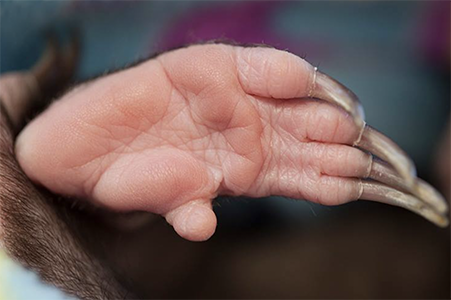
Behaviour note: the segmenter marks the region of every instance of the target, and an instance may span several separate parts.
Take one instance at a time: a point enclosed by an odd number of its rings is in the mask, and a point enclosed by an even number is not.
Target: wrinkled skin
[[[362,192],[355,178],[368,177],[372,165],[369,155],[351,146],[359,138],[360,130],[343,110],[321,101],[307,99],[312,89],[314,69],[304,60],[286,52],[265,48],[244,48],[225,45],[198,45],[169,52],[132,68],[93,81],[76,88],[54,103],[23,130],[17,139],[16,154],[21,167],[30,178],[55,193],[90,199],[95,203],[119,211],[141,210],[162,214],[182,237],[195,241],[206,240],[215,232],[216,218],[212,210],[212,199],[219,195],[244,195],[255,197],[278,195],[303,199],[327,205],[335,205],[358,199]]]
[[[205,296],[220,295],[229,297],[281,295],[294,296],[293,291],[302,291],[302,295],[337,295],[341,289],[346,298],[350,292],[345,282],[340,283],[340,268],[331,273],[330,265],[344,262],[355,261],[345,267],[354,271],[360,288],[351,290],[355,297],[365,297],[376,290],[384,295],[388,290],[379,288],[382,263],[391,282],[397,282],[389,294],[412,298],[431,295],[430,285],[441,277],[446,287],[446,274],[441,267],[440,250],[447,250],[434,241],[434,236],[443,242],[439,231],[425,231],[422,223],[399,215],[364,215],[353,214],[323,225],[319,231],[305,228],[306,232],[286,232],[286,238],[280,238],[280,234],[265,234],[265,243],[246,236],[237,239],[241,231],[230,234],[231,239],[224,243],[224,235],[206,244],[187,243],[168,233],[169,228],[147,213],[130,214],[114,213],[94,209],[89,205],[53,194],[32,184],[18,165],[13,150],[14,139],[31,112],[60,93],[69,80],[77,61],[77,38],[65,50],[52,38],[43,56],[29,71],[4,74],[0,77],[0,208],[0,240],[8,254],[23,265],[39,274],[40,278],[81,299],[131,299],[146,297],[168,298],[186,297],[197,298]],[[374,155],[369,177],[352,179],[360,185],[361,198],[408,208],[442,227],[447,225],[447,206],[439,194],[430,186],[416,177],[414,165],[397,145],[366,125],[364,130],[352,144]],[[352,116],[355,128],[348,129],[351,133],[361,126],[364,120],[357,96],[333,79],[318,71],[313,73],[313,87],[307,95],[336,104]],[[329,251],[318,251],[318,238],[336,246],[331,257]],[[146,217],[147,225],[127,233],[123,233],[142,221],[141,217]],[[378,272],[368,272],[367,257],[380,257],[371,260]],[[315,272],[298,272],[316,261]],[[318,163],[327,165],[331,164],[322,156],[317,156]],[[275,285],[280,275],[295,274]],[[360,233],[356,235],[355,224],[363,224]],[[305,286],[298,284],[303,273]],[[265,260],[270,266],[262,264],[262,248]],[[323,280],[325,271],[332,280]],[[441,155],[441,168],[447,156]],[[268,267],[275,272],[260,272]],[[273,50],[263,55],[267,60],[271,54]],[[193,289],[201,281],[203,288]],[[308,101],[297,99],[295,105]],[[435,275],[424,270],[439,271]],[[394,269],[407,271],[398,274]],[[312,285],[310,279],[321,284]],[[418,239],[429,242],[418,244]],[[335,223],[344,225],[340,230]],[[411,232],[406,236],[405,227]],[[404,282],[408,288],[400,288]],[[330,288],[324,289],[329,281]],[[363,271],[356,271],[356,265]],[[382,255],[385,250],[389,257]],[[350,247],[358,251],[349,251]]]

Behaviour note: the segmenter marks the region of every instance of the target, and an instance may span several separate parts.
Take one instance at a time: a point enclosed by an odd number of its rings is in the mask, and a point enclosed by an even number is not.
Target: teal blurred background
[[[221,38],[226,38],[242,42],[268,43],[280,49],[286,49],[305,58],[323,71],[340,80],[359,96],[365,108],[368,123],[387,134],[402,146],[414,159],[422,173],[426,175],[433,151],[450,110],[449,99],[449,3],[439,2],[404,2],[400,1],[364,2],[315,1],[299,2],[220,2],[213,3],[197,1],[52,1],[44,2],[22,1],[3,1],[1,8],[1,72],[27,68],[36,60],[43,48],[45,30],[58,28],[61,32],[67,26],[75,26],[80,29],[83,41],[82,59],[78,71],[78,79],[84,79],[124,65],[159,51],[189,43]]]

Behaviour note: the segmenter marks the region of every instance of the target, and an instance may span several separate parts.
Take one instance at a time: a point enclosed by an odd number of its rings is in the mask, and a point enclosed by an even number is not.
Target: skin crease
[[[359,130],[347,114],[335,107],[316,100],[306,99],[313,85],[314,68],[302,59],[287,52],[266,48],[247,48],[225,45],[210,44],[192,46],[166,53],[139,65],[79,86],[54,103],[43,113],[28,124],[18,137],[15,150],[18,161],[25,172],[32,180],[59,194],[87,198],[98,204],[120,211],[144,210],[164,215],[180,236],[193,241],[202,241],[211,237],[216,227],[216,217],[212,210],[212,199],[219,195],[244,195],[254,197],[277,195],[303,199],[327,205],[335,205],[358,199],[361,192],[355,178],[368,176],[371,162],[369,155],[351,146],[359,135]]]

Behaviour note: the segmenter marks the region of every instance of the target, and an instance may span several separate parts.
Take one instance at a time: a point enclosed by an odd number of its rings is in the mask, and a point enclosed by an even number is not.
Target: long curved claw
[[[70,33],[70,41],[62,47],[53,33],[47,34],[47,46],[40,60],[31,68],[31,72],[36,79],[44,95],[52,94],[56,92],[69,81],[75,71],[79,56],[80,44],[80,39],[77,31],[73,29]]]
[[[312,91],[309,96],[323,100],[338,106],[345,110],[349,114],[352,116],[355,123],[359,128],[363,128],[365,124],[365,118],[364,111],[357,96],[349,89],[331,77],[315,69]]]
[[[55,67],[58,63],[59,59],[58,60],[60,49],[58,43],[53,35],[48,35],[46,47],[41,57],[35,64],[31,69],[31,72],[35,77],[38,82],[39,86],[43,86],[48,84],[47,82],[51,77],[50,75],[53,71]]]
[[[375,201],[405,208],[424,217],[438,226],[443,227],[448,226],[449,222],[446,216],[439,213],[419,199],[412,195],[403,192],[378,182],[362,180],[361,185],[362,189],[361,198],[372,201]]]
[[[358,141],[353,145],[365,150],[387,162],[394,167],[397,172],[404,178],[406,184],[413,189],[416,181],[416,169],[414,164],[407,154],[395,143],[387,137],[381,133],[367,125],[366,125],[359,141]]]
[[[324,73],[315,70],[312,91],[310,96],[316,98],[323,100],[338,106],[343,109],[352,116],[354,122],[358,128],[362,128],[363,132],[355,144],[358,147],[368,151],[388,162],[403,176],[409,185],[413,186],[415,181],[416,171],[415,166],[405,152],[400,149],[395,143],[385,136],[365,124],[364,118],[365,118],[363,109],[358,98],[353,92],[337,81]]]
[[[0,109],[5,113],[4,116],[8,118],[10,124],[15,132],[19,129],[25,119],[25,115],[29,112],[34,103],[40,99],[40,91],[39,86],[35,78],[28,72],[14,72],[5,74],[0,77]]]
[[[56,93],[68,83],[74,72],[78,60],[79,48],[79,39],[76,31],[72,31],[71,40],[63,50],[60,46],[56,38],[52,33],[47,36],[47,44],[44,53],[38,61],[30,70],[22,72],[13,72],[2,75],[0,79],[0,100],[1,108],[5,110],[16,133],[23,124],[26,116],[32,109],[42,105],[42,100],[52,97]]]
[[[353,146],[371,153],[373,161],[368,179],[361,179],[361,198],[398,206],[408,209],[424,217],[439,226],[444,227],[448,225],[448,219],[446,215],[448,207],[443,197],[430,185],[416,177],[416,168],[409,156],[393,141],[378,131],[365,124],[363,110],[357,96],[342,84],[325,74],[315,70],[312,91],[309,96],[315,98],[326,101],[343,109],[352,117],[355,124],[362,132]]]
[[[445,214],[448,210],[448,208],[445,200],[432,186],[417,177],[413,186],[410,185],[389,166],[383,162],[375,159],[373,161],[369,178],[385,184],[392,187],[415,196],[424,202],[440,214]]]

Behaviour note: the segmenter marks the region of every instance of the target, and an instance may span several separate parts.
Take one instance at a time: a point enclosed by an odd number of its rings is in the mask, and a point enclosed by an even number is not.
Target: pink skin
[[[193,241],[206,240],[215,232],[216,218],[212,210],[212,199],[219,195],[245,195],[253,197],[276,195],[305,199],[328,205],[335,205],[358,199],[361,193],[356,178],[368,176],[371,160],[368,154],[350,146],[359,137],[359,130],[348,115],[339,109],[320,101],[306,99],[313,84],[314,68],[299,57],[286,52],[265,48],[245,48],[222,45],[201,45],[169,52],[137,66],[102,78],[77,88],[63,97],[30,123],[17,138],[16,151],[19,162],[26,173],[31,179],[56,193],[87,198],[111,209],[123,211],[143,210],[164,215],[180,236]]]

